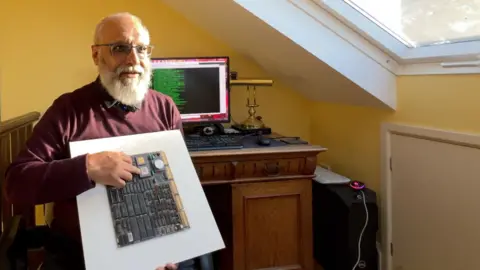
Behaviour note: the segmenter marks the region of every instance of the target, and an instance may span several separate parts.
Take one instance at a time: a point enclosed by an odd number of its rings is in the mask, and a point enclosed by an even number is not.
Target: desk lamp
[[[239,124],[238,124],[233,127],[242,131],[250,132],[263,131],[264,135],[271,132],[265,132],[265,129],[268,129],[264,123],[261,117],[256,115],[256,108],[259,107],[256,98],[256,86],[273,86],[273,80],[263,79],[234,79],[229,82],[233,86],[246,86],[248,94],[247,98],[246,107],[248,108],[248,112],[249,116],[243,121]]]

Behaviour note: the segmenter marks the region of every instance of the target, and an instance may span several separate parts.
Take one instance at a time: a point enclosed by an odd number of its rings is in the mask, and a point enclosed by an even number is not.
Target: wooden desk
[[[318,153],[326,151],[324,147],[305,145],[291,145],[280,147],[265,147],[251,149],[191,152],[191,156],[227,248],[216,253],[215,258],[218,264],[216,270],[248,270],[269,268],[274,269],[295,269],[314,270],[312,234],[312,213],[311,182],[314,175]]]

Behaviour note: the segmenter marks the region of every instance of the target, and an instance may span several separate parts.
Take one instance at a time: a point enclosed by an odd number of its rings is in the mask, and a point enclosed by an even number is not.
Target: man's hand
[[[170,263],[164,266],[157,267],[155,270],[177,270],[177,266],[176,264],[172,264]]]
[[[136,167],[132,165],[131,157],[121,152],[112,152],[107,151],[88,155],[87,156],[87,173],[90,179],[97,183],[120,188],[125,186],[125,181],[129,181],[132,180],[132,174],[140,174],[140,170]]]

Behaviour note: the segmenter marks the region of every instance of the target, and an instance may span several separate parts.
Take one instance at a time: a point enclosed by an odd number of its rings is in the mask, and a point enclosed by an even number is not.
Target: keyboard
[[[151,239],[178,232],[189,228],[188,220],[185,212],[172,175],[167,158],[164,152],[154,152],[131,156],[133,165],[138,167],[141,172],[139,175],[134,175],[133,180],[127,182],[124,188],[107,187],[107,192],[112,215],[114,231],[115,230],[117,246],[122,247]]]
[[[235,149],[239,149],[243,148],[243,144],[242,140],[243,136],[237,135],[215,135],[211,136],[186,136],[185,139],[186,144],[189,151],[199,151],[212,150]]]

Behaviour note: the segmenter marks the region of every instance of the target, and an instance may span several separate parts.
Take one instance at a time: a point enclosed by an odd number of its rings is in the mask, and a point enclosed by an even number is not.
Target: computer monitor
[[[211,123],[226,123],[230,122],[229,101],[229,57],[193,57],[189,58],[152,58],[152,89],[170,96],[176,104],[180,112],[183,123],[196,123],[200,124]]]

